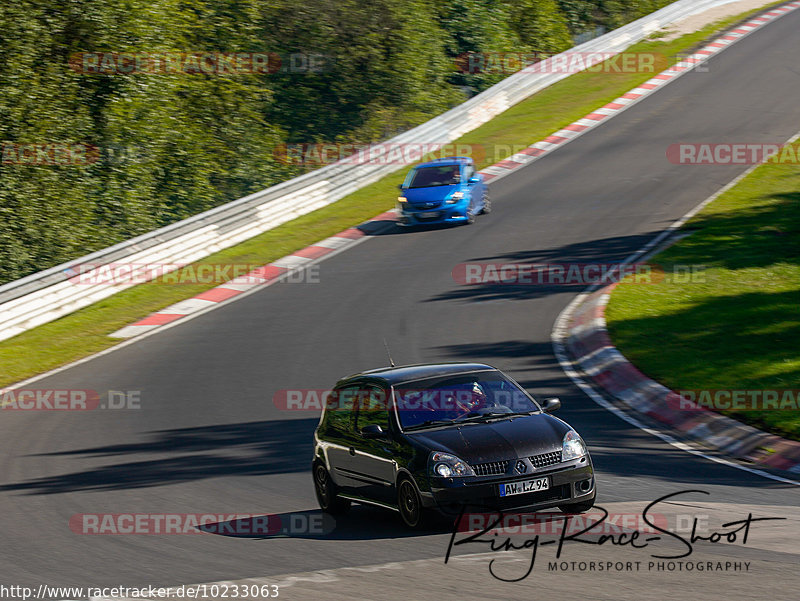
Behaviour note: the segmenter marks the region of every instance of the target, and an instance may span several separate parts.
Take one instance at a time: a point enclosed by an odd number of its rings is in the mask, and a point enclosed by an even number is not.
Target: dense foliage
[[[668,3],[655,0],[371,0],[318,0],[310,3],[282,0],[17,0],[0,4],[0,143],[0,282],[12,280],[197,213],[296,175],[302,167],[283,160],[275,150],[288,143],[376,141],[424,121],[506,76],[499,73],[460,73],[456,58],[470,52],[562,51],[570,46],[575,35],[601,27],[616,27]],[[92,72],[85,53],[141,56],[207,52],[260,53],[271,57],[268,72],[207,72],[189,69],[125,71],[121,66]]]

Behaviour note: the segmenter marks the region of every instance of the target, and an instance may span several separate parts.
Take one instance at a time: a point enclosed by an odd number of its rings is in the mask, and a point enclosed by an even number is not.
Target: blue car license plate
[[[538,478],[510,483],[505,483],[499,484],[499,491],[500,497],[503,497],[540,491],[549,489],[549,480],[546,476],[542,478]]]

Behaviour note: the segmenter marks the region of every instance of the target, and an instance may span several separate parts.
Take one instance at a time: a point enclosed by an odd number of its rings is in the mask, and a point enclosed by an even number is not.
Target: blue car
[[[473,223],[477,214],[485,214],[490,212],[491,206],[488,189],[481,175],[475,170],[473,160],[468,157],[446,157],[415,166],[400,186],[401,194],[398,198],[398,224],[405,226],[411,226],[427,224],[438,224]]]

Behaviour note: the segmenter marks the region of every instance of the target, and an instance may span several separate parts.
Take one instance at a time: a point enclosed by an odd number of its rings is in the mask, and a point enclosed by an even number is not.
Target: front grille
[[[421,213],[416,214],[415,216],[417,220],[422,222],[427,221],[431,221],[435,220],[440,219],[442,214],[441,211],[437,211],[430,216],[423,217]]]
[[[509,461],[499,461],[495,462],[492,462],[474,465],[474,470],[477,476],[501,475],[505,474],[508,467]]]
[[[561,455],[562,455],[561,451],[556,451],[554,452],[546,453],[529,457],[531,462],[535,468],[540,468],[556,464],[562,461]]]

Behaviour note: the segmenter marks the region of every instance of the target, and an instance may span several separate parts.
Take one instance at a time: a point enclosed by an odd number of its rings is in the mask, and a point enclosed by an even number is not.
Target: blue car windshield
[[[409,188],[418,188],[438,186],[446,186],[460,183],[460,165],[447,165],[445,166],[435,166],[419,168],[413,171],[413,176],[407,186]]]
[[[400,422],[404,429],[459,422],[466,419],[497,417],[510,414],[525,414],[542,410],[527,392],[498,372],[488,371],[471,373],[426,379],[399,385],[394,388],[394,401]]]

